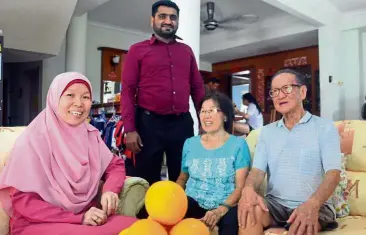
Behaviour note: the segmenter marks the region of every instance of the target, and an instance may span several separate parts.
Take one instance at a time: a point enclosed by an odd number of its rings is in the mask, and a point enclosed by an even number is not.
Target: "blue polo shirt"
[[[341,164],[340,138],[337,129],[334,124],[330,121],[311,114],[308,111],[290,132],[285,125],[283,119],[277,122],[268,125],[263,128],[260,134],[259,141],[256,147],[253,168],[256,168],[267,173],[268,181],[267,194],[272,196],[281,204],[290,208],[295,208],[309,199],[318,188],[322,182],[326,172],[333,169],[340,170]],[[331,201],[328,200],[327,204],[331,205]]]

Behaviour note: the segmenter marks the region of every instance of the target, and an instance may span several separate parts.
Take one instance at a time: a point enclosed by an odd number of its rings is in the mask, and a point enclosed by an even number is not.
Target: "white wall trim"
[[[130,34],[147,37],[150,37],[151,35],[151,33],[148,33],[140,31],[129,29],[124,28],[112,25],[99,22],[95,21],[93,21],[89,20],[88,23],[91,26],[100,27],[105,29],[117,31],[125,33]]]
[[[366,27],[366,9],[360,9],[362,10],[353,11],[346,13],[343,16],[341,27],[341,30],[351,30]]]

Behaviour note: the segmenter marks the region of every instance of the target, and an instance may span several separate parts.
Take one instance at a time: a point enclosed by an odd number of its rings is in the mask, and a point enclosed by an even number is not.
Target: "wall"
[[[201,71],[212,72],[212,64],[208,62],[204,61],[201,60],[199,63],[199,68]]]
[[[142,32],[138,32],[130,31],[120,28],[112,26],[94,22],[88,21],[87,37],[86,60],[86,75],[90,80],[92,84],[93,88],[93,94],[94,100],[100,101],[101,73],[101,51],[97,49],[100,47],[106,47],[124,50],[128,50],[130,46],[137,42],[149,39],[152,35]],[[199,66],[201,70],[211,72],[212,70],[212,64],[208,62],[204,61],[200,61]]]
[[[101,77],[101,52],[97,47],[107,47],[125,50],[128,50],[131,45],[137,42],[148,39],[151,35],[143,33],[126,31],[126,30],[119,28],[105,25],[93,22],[89,22],[87,32],[86,64],[86,76],[90,79],[93,89],[93,100],[100,101]]]
[[[41,96],[42,104],[42,109],[45,108],[46,104],[46,99],[48,91],[50,85],[53,80],[57,75],[66,71],[65,59],[66,53],[66,46],[65,39],[60,49],[60,51],[57,56],[44,60],[43,59],[42,69],[43,67],[42,76],[42,92]]]
[[[349,30],[341,32],[341,54],[342,52],[341,61],[340,72],[341,76],[339,79],[343,82],[343,86],[340,87],[340,100],[339,115],[337,119],[346,119],[350,120],[355,119],[361,119],[360,111],[361,107],[360,99],[362,90],[361,81],[362,81],[361,68],[362,66],[360,56],[361,58],[361,39],[360,35],[359,30]]]
[[[361,107],[364,102],[365,90],[365,67],[364,57],[365,52],[363,35],[360,29],[339,30],[338,25],[329,25],[319,29],[319,41],[320,73],[321,103],[321,116],[335,121],[340,120],[357,120],[361,118]],[[330,84],[329,77],[332,76],[333,81]]]
[[[227,75],[236,72],[241,71],[244,69],[251,69],[251,89],[257,98],[262,107],[264,106],[264,98],[265,90],[264,77],[272,75],[281,68],[285,67],[284,62],[287,59],[295,58],[306,57],[306,63],[311,65],[313,71],[312,75],[313,79],[315,75],[315,71],[319,69],[318,47],[313,45],[312,47],[302,48],[294,50],[286,51],[246,58],[230,61],[218,63],[212,65],[213,71],[214,76],[218,76],[222,79],[220,86],[225,84]],[[315,94],[314,89],[312,94]]]
[[[361,104],[366,103],[366,33],[364,30],[361,35],[361,42],[362,40],[361,47],[361,87],[361,93],[360,102]]]

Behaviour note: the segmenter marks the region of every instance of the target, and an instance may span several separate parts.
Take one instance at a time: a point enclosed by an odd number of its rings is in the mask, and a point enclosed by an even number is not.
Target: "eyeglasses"
[[[206,115],[206,114],[211,115],[209,116],[215,115],[219,112],[223,111],[217,108],[212,108],[214,109],[205,110],[201,110],[198,112],[199,116],[203,116],[202,117]]]
[[[270,90],[269,93],[269,94],[271,98],[275,98],[275,97],[279,96],[281,90],[284,94],[290,94],[293,90],[294,87],[300,87],[304,85],[294,84],[287,84],[289,85],[285,85],[280,88],[275,88]]]

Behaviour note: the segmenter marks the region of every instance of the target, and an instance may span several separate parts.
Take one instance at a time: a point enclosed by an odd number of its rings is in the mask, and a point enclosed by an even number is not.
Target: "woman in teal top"
[[[232,131],[234,114],[232,103],[229,98],[221,93],[214,93],[206,96],[202,103],[199,113],[200,121],[205,134],[187,139],[183,148],[182,167],[180,175],[177,181],[185,190],[189,200],[188,210],[185,218],[193,218],[202,219],[203,222],[212,229],[217,225],[219,228],[219,235],[238,235],[237,204],[241,195],[241,191],[244,186],[245,179],[249,171],[250,163],[250,153],[246,142],[244,139],[231,135]]]

